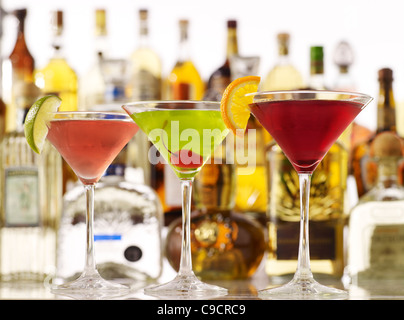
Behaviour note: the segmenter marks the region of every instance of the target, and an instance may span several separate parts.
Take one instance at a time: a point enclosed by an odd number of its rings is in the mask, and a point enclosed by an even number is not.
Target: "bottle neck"
[[[324,69],[324,65],[323,60],[311,60],[309,87],[312,89],[321,90],[325,89]]]
[[[228,29],[227,40],[227,44],[226,59],[229,60],[231,56],[239,54],[238,53],[238,46],[237,33],[237,29],[233,27],[229,27]]]
[[[184,62],[189,60],[189,46],[188,33],[188,29],[186,25],[181,25],[180,28],[180,33],[179,52],[178,61],[180,62]]]
[[[283,62],[289,58],[289,49],[288,44],[286,40],[280,40],[278,43],[278,59]]]
[[[142,19],[140,20],[139,35],[139,47],[143,48],[148,46],[148,33],[149,35],[148,27],[148,23],[146,19]]]
[[[398,184],[398,178],[397,174],[398,170],[398,163],[399,159],[396,157],[386,157],[378,160],[378,175],[377,184],[379,188],[389,188],[396,187]]]
[[[395,102],[392,85],[392,81],[388,81],[380,80],[380,86],[378,102],[377,111],[377,133],[385,131],[391,131],[396,132],[396,119]]]

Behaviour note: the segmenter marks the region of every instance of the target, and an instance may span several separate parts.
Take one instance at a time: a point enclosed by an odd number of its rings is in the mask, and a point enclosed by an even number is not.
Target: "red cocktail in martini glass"
[[[276,288],[265,289],[259,292],[260,297],[285,298],[293,299],[300,298],[321,298],[330,299],[347,297],[348,292],[324,286],[315,281],[310,268],[309,245],[309,196],[311,175],[332,145],[355,118],[373,98],[356,92],[310,91],[301,91],[259,92],[253,94],[254,101],[250,106],[250,111],[275,140],[283,151],[299,175],[300,187],[301,217],[299,252],[297,269],[293,279],[286,285]]]
[[[86,226],[87,224],[86,255],[85,267],[81,276],[76,280],[53,287],[51,291],[78,297],[106,297],[126,292],[128,287],[104,280],[99,274],[96,268],[94,250],[93,220],[94,216],[94,190],[96,184],[108,166],[138,130],[138,126],[125,114],[121,113],[87,112],[57,112],[47,124],[49,129],[47,138],[58,151],[70,166],[84,186],[86,194],[87,203]]]

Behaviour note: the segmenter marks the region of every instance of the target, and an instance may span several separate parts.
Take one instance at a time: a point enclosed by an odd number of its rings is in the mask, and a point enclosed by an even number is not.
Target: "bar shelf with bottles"
[[[246,75],[259,75],[260,56],[242,56],[237,35],[239,26],[237,20],[222,21],[227,34],[223,42],[226,52],[222,62],[208,79],[203,79],[189,50],[194,40],[190,37],[189,28],[192,21],[185,19],[178,20],[177,60],[168,74],[162,72],[162,53],[154,51],[149,42],[150,12],[144,7],[133,13],[139,24],[136,40],[137,47],[129,57],[111,58],[106,42],[109,28],[106,9],[96,8],[93,15],[95,44],[92,64],[85,75],[79,78],[64,54],[64,22],[67,13],[59,10],[52,12],[50,41],[53,54],[44,68],[36,69],[35,59],[29,51],[24,26],[31,13],[23,8],[7,13],[19,22],[13,51],[4,54],[0,108],[1,152],[0,283],[4,284],[30,280],[40,282],[51,276],[66,278],[73,276],[79,267],[70,262],[81,258],[72,257],[84,248],[74,247],[73,243],[84,243],[67,236],[69,232],[76,234],[83,222],[82,212],[74,211],[82,196],[76,189],[76,182],[70,169],[50,145],[40,157],[25,148],[21,128],[24,111],[41,95],[56,94],[62,97],[62,110],[99,110],[120,111],[120,105],[128,101],[165,99],[220,100],[223,92],[232,79]],[[240,140],[232,136],[224,143],[233,143],[233,148],[245,150],[246,162],[240,163],[204,166],[196,182],[192,232],[193,256],[198,275],[210,281],[243,281],[243,297],[256,297],[256,290],[248,291],[249,284],[258,289],[265,285],[287,281],[295,271],[298,243],[299,205],[297,176],[278,146],[252,116],[247,129],[255,129]],[[122,281],[155,281],[177,267],[180,243],[178,219],[182,210],[178,182],[165,163],[151,164],[149,158],[151,144],[140,131],[126,147],[100,182],[99,192],[106,195],[95,206],[101,210],[98,221],[100,238],[95,242],[104,267],[104,277]],[[380,86],[377,132],[355,123],[344,133],[323,160],[312,179],[310,230],[312,271],[338,286],[353,285],[350,270],[356,269],[349,265],[351,248],[358,250],[358,238],[350,233],[351,210],[357,216],[356,198],[362,199],[375,186],[378,164],[372,157],[372,142],[379,133],[386,131],[398,136],[393,88],[393,70],[383,67],[377,76]],[[355,82],[350,72],[355,53],[346,41],[338,42],[333,58],[339,74],[331,87],[324,82],[324,46],[306,46],[311,58],[307,63],[310,75],[307,81],[291,60],[290,51],[293,35],[283,31],[273,38],[273,47],[278,47],[278,58],[262,77],[261,90],[315,89],[356,90]],[[369,260],[367,268],[383,265],[380,259],[390,259],[398,266],[402,261],[399,245],[389,247],[384,240],[383,247],[398,253]],[[30,194],[18,193],[20,199],[29,196],[36,209],[25,210],[13,190],[23,190],[24,182],[32,189]],[[382,246],[376,230],[388,231],[375,225],[366,248]],[[396,157],[398,189],[403,185],[402,153]],[[395,227],[396,236],[404,233],[400,218],[388,222]],[[127,216],[129,206],[136,207],[136,214]],[[121,201],[125,195],[137,201]],[[253,142],[254,150],[250,150],[247,143]],[[33,249],[26,243],[38,243]],[[105,236],[110,231],[118,237]],[[15,252],[13,261],[7,258]],[[361,293],[360,297],[370,297]]]

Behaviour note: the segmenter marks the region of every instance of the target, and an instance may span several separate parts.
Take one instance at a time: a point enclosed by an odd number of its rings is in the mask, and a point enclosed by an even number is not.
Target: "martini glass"
[[[148,101],[128,104],[122,107],[146,134],[150,140],[180,180],[182,192],[182,241],[180,267],[177,275],[174,279],[167,283],[145,288],[145,293],[150,295],[168,298],[176,298],[189,299],[213,297],[227,294],[227,290],[223,288],[204,283],[197,278],[192,269],[190,227],[192,183],[195,176],[210,157],[216,147],[220,145],[229,132],[221,117],[220,106],[219,102],[193,101]]]
[[[356,93],[308,90],[304,91],[259,92],[253,94],[253,102],[250,106],[250,111],[275,140],[298,173],[300,186],[300,199],[301,205],[300,232],[297,269],[292,280],[285,285],[275,288],[265,289],[259,292],[259,296],[265,298],[298,299],[341,299],[346,298],[348,294],[346,291],[328,287],[320,284],[314,280],[310,267],[309,244],[309,202],[311,175],[330,148],[348,126],[372,99],[367,95]]]
[[[84,186],[86,197],[86,257],[84,270],[79,278],[70,282],[51,287],[53,293],[70,295],[75,297],[106,296],[126,293],[129,288],[120,284],[107,281],[101,277],[97,270],[95,260],[93,227],[94,213],[94,191],[96,184],[108,166],[139,129],[125,113],[87,112],[57,112],[47,124],[49,130],[47,138],[70,166]]]

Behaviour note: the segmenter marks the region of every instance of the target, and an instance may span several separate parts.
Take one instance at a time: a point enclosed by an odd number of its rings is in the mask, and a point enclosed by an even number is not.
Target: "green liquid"
[[[149,139],[155,146],[180,179],[193,178],[212,154],[217,146],[221,144],[223,140],[227,135],[228,131],[221,117],[220,110],[179,110],[147,110],[143,112],[133,113],[131,116],[141,129],[148,135]]]

